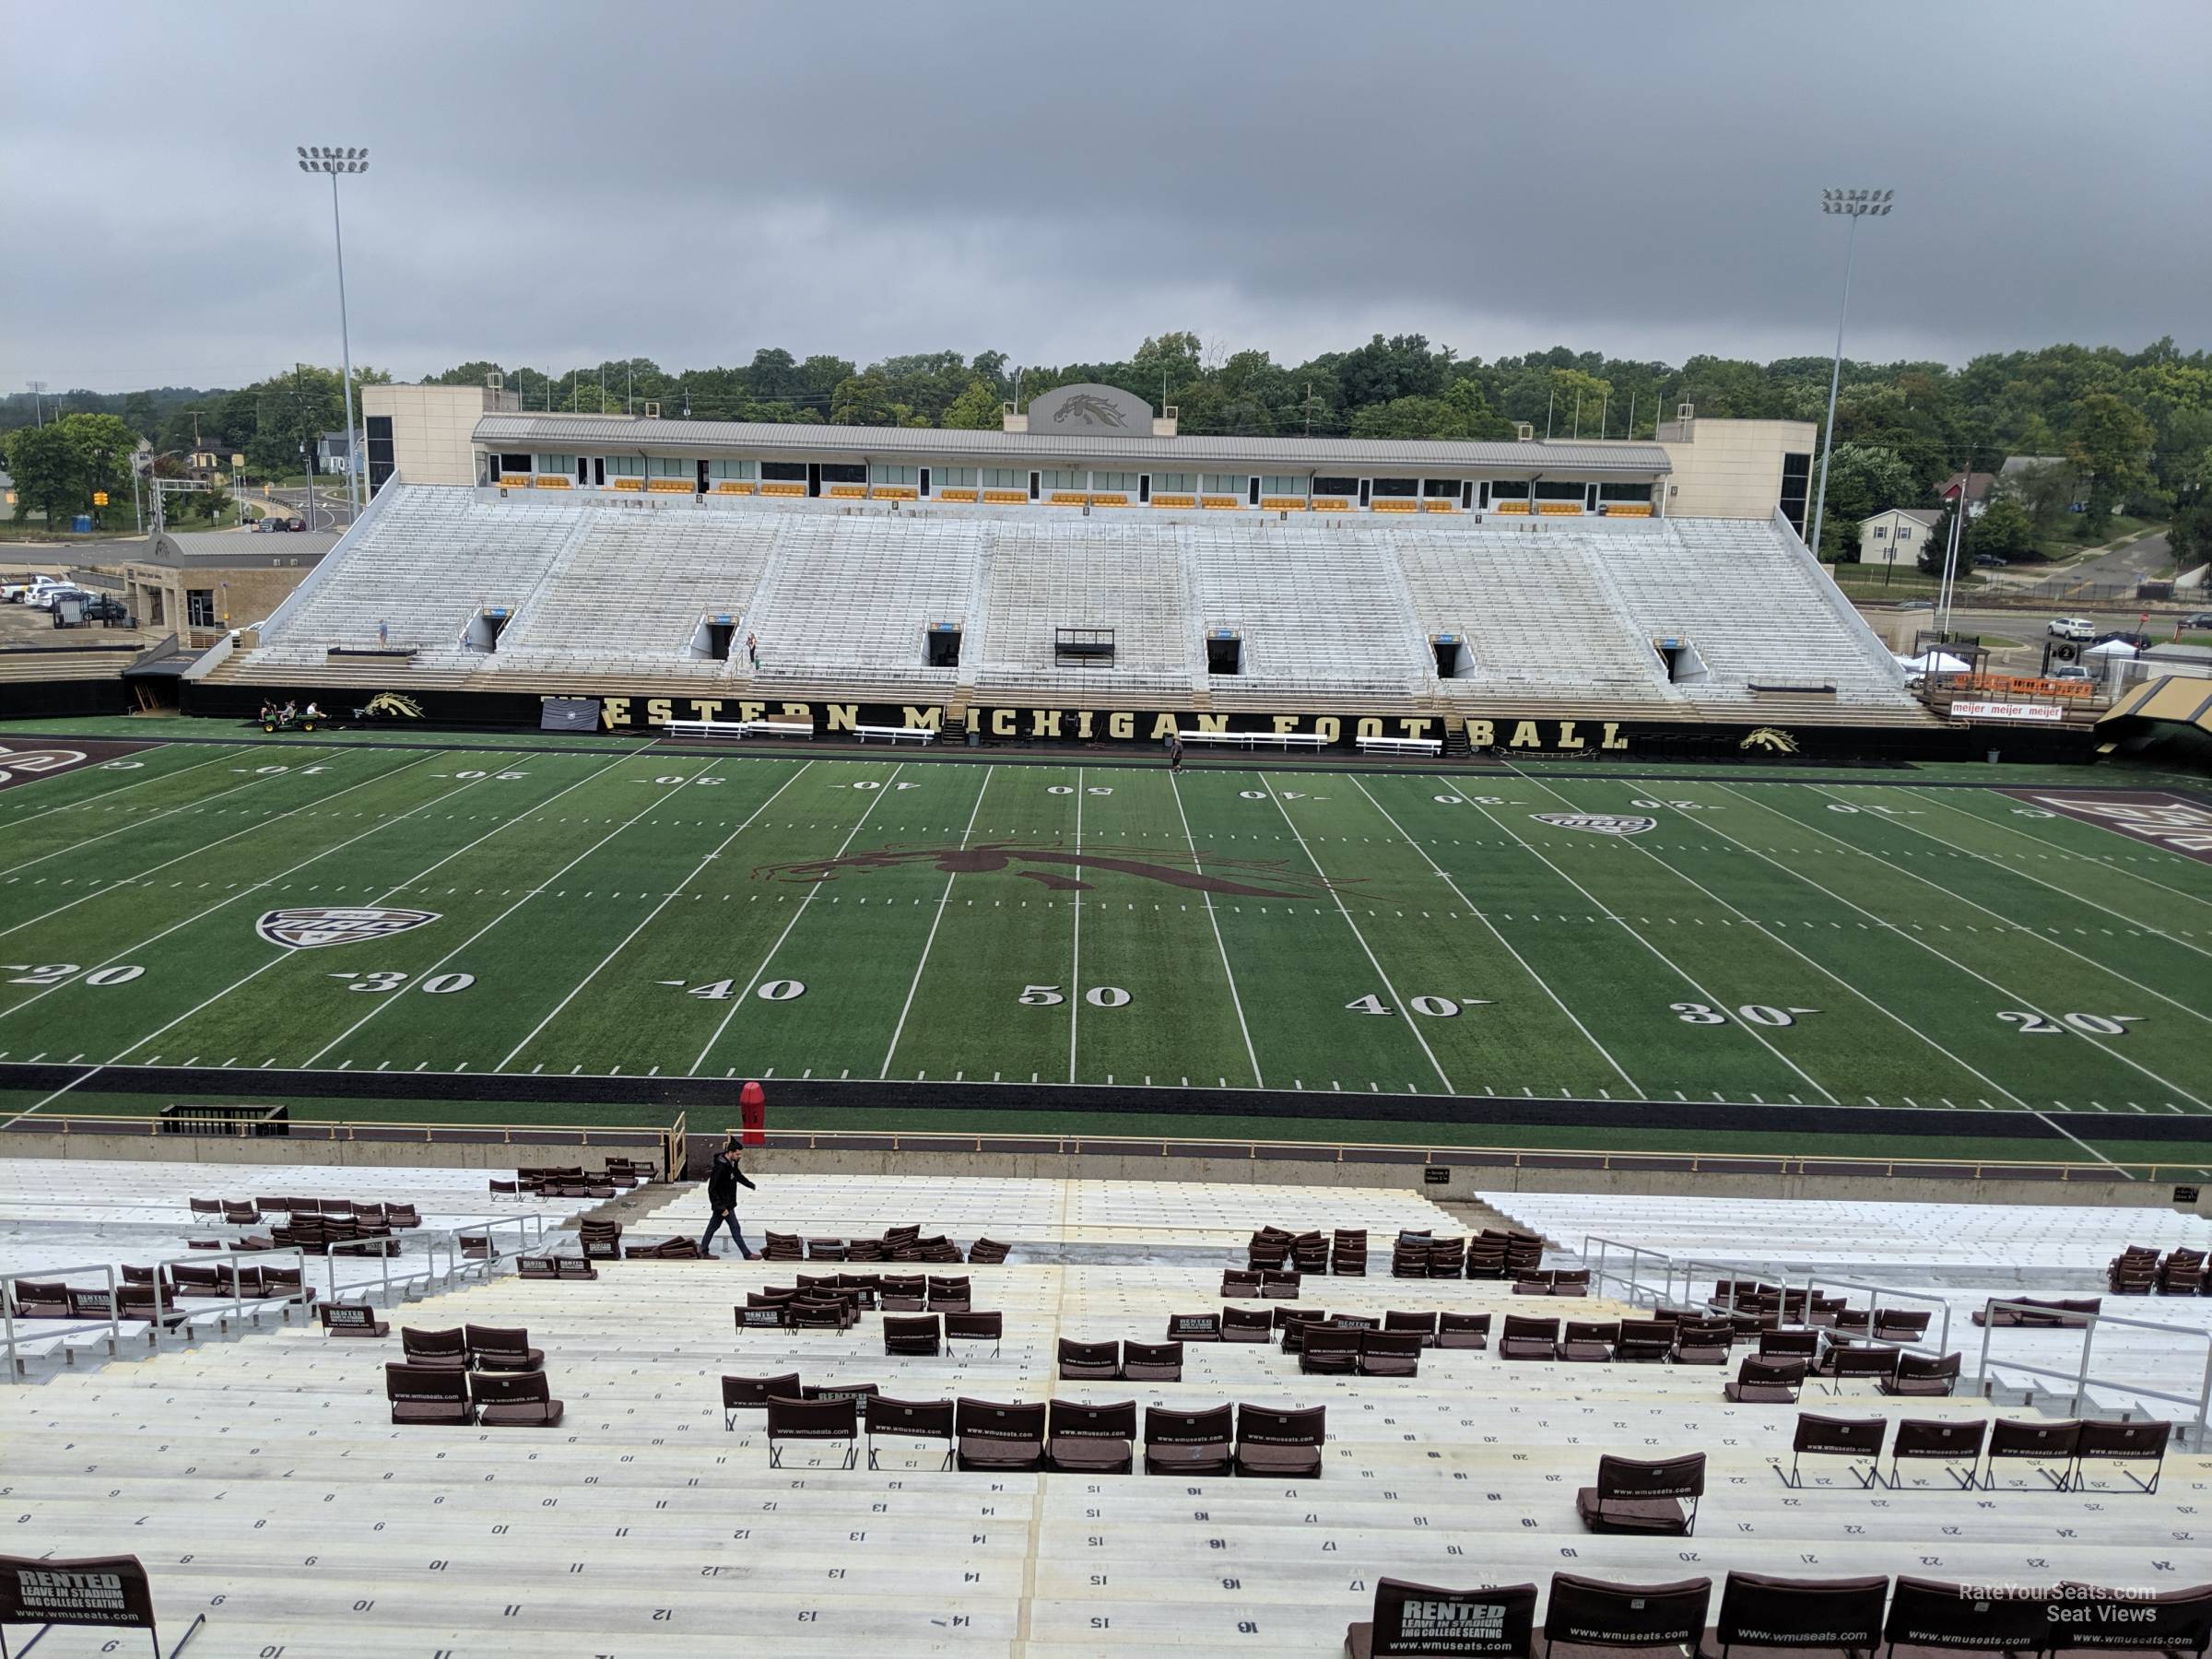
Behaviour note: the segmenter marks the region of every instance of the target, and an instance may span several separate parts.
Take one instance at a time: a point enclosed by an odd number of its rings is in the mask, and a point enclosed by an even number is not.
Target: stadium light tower
[[[347,445],[345,460],[349,515],[358,516],[360,510],[356,474],[360,455],[354,417],[352,379],[343,263],[342,226],[339,214],[338,178],[340,174],[367,172],[369,163],[367,148],[357,147],[297,147],[298,163],[302,172],[329,174],[331,181],[341,317],[341,332]]]
[[[1822,213],[1847,217],[1852,224],[1847,241],[1842,297],[1839,319],[1823,447],[1819,487],[1815,504],[1811,549],[1816,559],[1819,556],[1826,488],[1832,452],[1835,418],[1840,383],[1841,359],[1857,223],[1865,217],[1886,217],[1891,210],[1894,190],[1833,189],[1822,191]]]

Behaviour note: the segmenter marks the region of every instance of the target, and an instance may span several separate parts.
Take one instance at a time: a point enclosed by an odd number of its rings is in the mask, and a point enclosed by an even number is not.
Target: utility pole
[[[28,383],[34,395],[34,418],[38,428],[42,429],[42,394],[48,383],[41,381],[34,381]]]

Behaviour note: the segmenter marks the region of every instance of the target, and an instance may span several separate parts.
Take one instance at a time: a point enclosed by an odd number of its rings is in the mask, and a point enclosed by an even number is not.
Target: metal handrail
[[[2086,1310],[2066,1310],[2065,1318],[2082,1322],[2078,1327],[2083,1335],[2079,1364],[2071,1371],[2006,1359],[1996,1361],[1998,1370],[2073,1381],[2072,1411],[2079,1416],[2090,1383],[2135,1395],[2194,1407],[2194,1420],[2179,1425],[2184,1440],[2201,1453],[2206,1449],[2207,1425],[2212,1419],[2212,1331]],[[2093,1376],[2090,1368],[2096,1330],[2104,1324],[2191,1337],[2206,1345],[2206,1363],[2199,1393],[2193,1398],[2115,1378]],[[1991,1316],[1994,1310],[2005,1309],[2051,1313],[2049,1304],[2014,1299],[1992,1298],[1984,1303],[1984,1324],[1975,1379],[1986,1394],[1990,1386],[1991,1340],[1996,1327]]]
[[[804,1140],[806,1149],[834,1149],[847,1141],[861,1140],[893,1149],[943,1150],[947,1143],[982,1153],[994,1142],[1065,1154],[1091,1148],[1155,1148],[1164,1159],[1171,1147],[1200,1147],[1255,1159],[1267,1151],[1292,1150],[1322,1155],[1312,1161],[1354,1162],[1371,1152],[1415,1153],[1426,1164],[1446,1164],[1466,1156],[1512,1160],[1498,1167],[1544,1169],[1559,1159],[1576,1159],[1575,1168],[1626,1171],[1651,1166],[1680,1173],[1807,1175],[1813,1164],[1870,1176],[1940,1169],[1948,1179],[2006,1179],[2010,1171],[2051,1172],[2061,1183],[2077,1177],[2109,1188],[2124,1172],[2144,1182],[2198,1180],[2205,1163],[2113,1163],[2099,1160],[1800,1156],[1367,1141],[1345,1141],[1071,1133],[1030,1134],[961,1129],[851,1130],[771,1128],[764,1133],[774,1141]],[[514,1136],[547,1134],[571,1136],[575,1145],[633,1145],[648,1138],[663,1146],[669,1177],[676,1177],[684,1120],[674,1124],[492,1124],[380,1120],[291,1122],[286,1139],[331,1145],[402,1132],[429,1145],[442,1135],[497,1135],[501,1145],[514,1145]],[[154,1120],[130,1113],[43,1112],[11,1120],[19,1132],[102,1133],[121,1124],[142,1130]],[[253,1138],[250,1124],[197,1138]]]
[[[1809,1317],[1811,1300],[1818,1287],[1863,1291],[1871,1295],[1869,1335],[1877,1320],[1882,1296],[1932,1304],[1940,1317],[1933,1345],[1923,1339],[1895,1345],[1903,1347],[1930,1350],[1939,1357],[1947,1352],[1950,1316],[1949,1303],[1942,1295],[1807,1271],[1801,1276]],[[1702,1274],[1716,1278],[1772,1277],[1782,1284],[1785,1296],[1800,1283],[1800,1277],[1761,1274],[1742,1264],[1688,1257],[1677,1263],[1683,1277],[1681,1302],[1685,1305],[1696,1305],[1695,1279]]]
[[[107,1340],[110,1358],[120,1355],[121,1321],[118,1270],[114,1263],[102,1262],[0,1272],[0,1347],[6,1348],[7,1379],[14,1382],[21,1375],[12,1296],[7,1288],[18,1280],[55,1277],[65,1281],[71,1275],[100,1270],[107,1279],[109,1333]],[[254,1265],[267,1265],[271,1256],[291,1255],[300,1277],[300,1290],[277,1297],[255,1297],[253,1301],[305,1306],[312,1292],[306,1285],[305,1252],[299,1246],[271,1249],[198,1252],[164,1257],[155,1264],[153,1339],[157,1345],[164,1332],[167,1313],[186,1312],[180,1299],[165,1297],[161,1269],[179,1265],[198,1265],[249,1260]],[[234,1270],[231,1276],[231,1306],[229,1318],[242,1321],[246,1315],[240,1275]]]
[[[1662,1265],[1662,1283],[1671,1288],[1671,1272],[1668,1268],[1671,1259],[1665,1253],[1595,1235],[1584,1234],[1581,1253],[1586,1266],[1590,1267],[1593,1287],[1602,1293],[1607,1282],[1620,1282],[1627,1289],[1622,1299],[1633,1307],[1642,1305],[1647,1296],[1654,1308],[1662,1300],[1660,1292],[1645,1292],[1640,1266],[1642,1261],[1649,1260]],[[1626,1274],[1610,1270],[1606,1265],[1607,1251],[1626,1251],[1630,1260]],[[1591,1264],[1591,1245],[1598,1246],[1596,1264]]]

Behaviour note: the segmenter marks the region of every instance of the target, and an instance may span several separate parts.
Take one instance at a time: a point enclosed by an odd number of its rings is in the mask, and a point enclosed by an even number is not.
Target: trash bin
[[[1993,765],[2000,762],[2000,751],[1994,748],[1986,751],[1986,762]]]

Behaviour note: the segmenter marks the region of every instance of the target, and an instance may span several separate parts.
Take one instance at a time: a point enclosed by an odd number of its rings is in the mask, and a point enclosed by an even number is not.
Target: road
[[[343,531],[350,522],[342,477],[335,476],[317,484],[313,493],[315,514],[307,528]],[[308,516],[306,489],[277,488],[265,500],[253,491],[248,491],[248,501],[262,500],[265,507],[281,505],[293,513],[303,518]]]
[[[2110,547],[2096,557],[2060,571],[2039,575],[2033,567],[1990,575],[1991,582],[2058,603],[2077,594],[2122,585],[2129,589],[2159,570],[2173,558],[2165,532],[2157,532]]]

